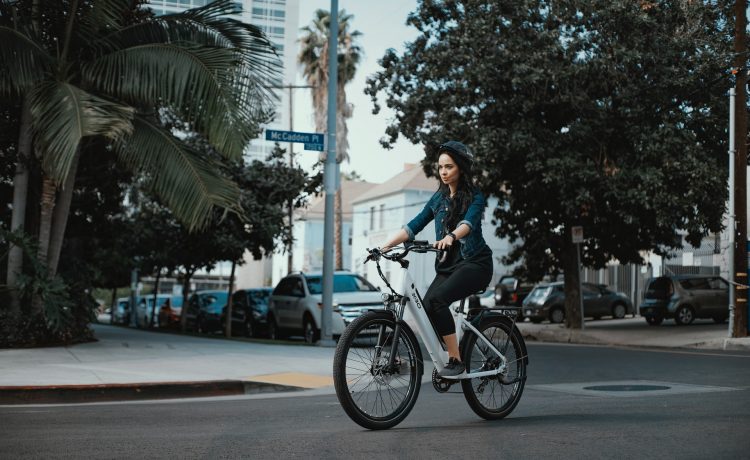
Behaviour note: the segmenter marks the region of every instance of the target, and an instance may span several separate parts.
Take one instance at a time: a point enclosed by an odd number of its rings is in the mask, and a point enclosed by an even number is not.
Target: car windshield
[[[222,308],[227,302],[227,292],[217,292],[215,293],[210,293],[202,295],[202,301],[207,310],[216,310]]]
[[[267,304],[270,296],[270,290],[258,290],[256,291],[250,291],[250,297],[254,303],[259,304]]]
[[[349,292],[376,291],[377,289],[365,279],[360,276],[351,274],[334,274],[333,289],[334,293]],[[306,280],[311,294],[322,294],[322,277],[318,276],[307,276]]]
[[[551,294],[553,287],[551,286],[539,286],[541,287],[534,288],[528,296],[527,299],[529,301],[539,301],[546,298]]]
[[[660,277],[651,281],[645,293],[644,297],[654,299],[662,299],[669,298],[672,294],[673,290],[672,283],[670,279],[666,277]]]

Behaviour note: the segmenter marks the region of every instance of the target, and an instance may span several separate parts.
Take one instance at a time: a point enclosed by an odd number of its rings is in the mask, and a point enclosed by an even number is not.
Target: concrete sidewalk
[[[331,388],[334,349],[306,345],[301,342],[248,341],[198,337],[96,324],[94,328],[98,341],[68,347],[0,350],[0,404],[98,401],[111,400],[174,398],[194,396],[214,396],[263,392]],[[561,325],[523,323],[518,326],[528,341],[559,342],[622,346],[743,350],[750,351],[750,338],[726,340],[727,326],[701,320],[690,326],[675,326],[670,321],[659,327],[648,326],[641,317],[621,320],[589,321],[583,331],[568,330]],[[433,365],[425,362],[425,375],[429,376]]]

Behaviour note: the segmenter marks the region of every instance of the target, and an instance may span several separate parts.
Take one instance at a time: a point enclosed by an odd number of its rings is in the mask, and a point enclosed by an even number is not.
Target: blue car
[[[186,312],[187,329],[199,333],[204,333],[220,331],[223,329],[222,316],[222,312],[227,302],[228,296],[226,290],[203,290],[197,291],[191,295]]]

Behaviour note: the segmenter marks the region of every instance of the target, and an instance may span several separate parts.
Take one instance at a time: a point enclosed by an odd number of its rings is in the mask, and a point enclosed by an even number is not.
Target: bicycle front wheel
[[[391,313],[386,311],[372,311],[364,314],[352,322],[340,337],[334,359],[333,377],[337,396],[343,408],[353,421],[367,429],[385,429],[395,426],[405,418],[414,406],[419,392],[422,365],[417,341],[412,331],[402,323],[398,339],[394,337],[396,323]],[[397,340],[396,352],[391,364],[390,356],[394,340]]]
[[[507,359],[505,371],[496,375],[461,380],[463,391],[468,404],[476,414],[488,420],[504,418],[516,407],[522,395],[526,378],[526,359],[522,337],[518,329],[503,321],[496,319],[484,320],[478,329]],[[467,337],[463,358],[469,372],[480,372],[498,369],[502,364],[501,359],[474,333]]]

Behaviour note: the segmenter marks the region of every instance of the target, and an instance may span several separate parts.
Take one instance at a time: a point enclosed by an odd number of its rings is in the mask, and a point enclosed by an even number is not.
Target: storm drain
[[[601,397],[630,397],[663,396],[697,393],[720,392],[738,390],[738,388],[698,385],[669,382],[661,382],[638,380],[629,380],[627,381],[590,382],[528,385],[527,388],[538,390],[566,393],[570,394]]]

